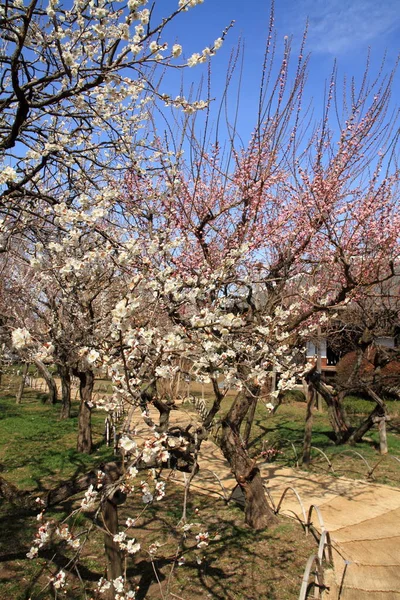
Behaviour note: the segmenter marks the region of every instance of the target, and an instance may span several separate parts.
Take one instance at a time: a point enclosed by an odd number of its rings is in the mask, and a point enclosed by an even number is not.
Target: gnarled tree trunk
[[[351,434],[351,430],[347,422],[345,414],[340,397],[333,395],[325,384],[320,380],[320,374],[315,372],[315,370],[308,374],[306,378],[307,382],[312,384],[318,394],[319,393],[323,397],[328,407],[328,413],[331,424],[336,436],[336,443],[339,444],[346,442],[349,438]]]
[[[76,374],[80,382],[80,405],[78,419],[78,430],[77,451],[89,454],[92,452],[92,439],[91,416],[91,402],[94,385],[94,374],[90,371],[76,371]]]
[[[118,533],[118,505],[123,504],[126,499],[126,495],[118,489],[109,494],[106,493],[102,503],[102,516],[105,528],[104,541],[105,554],[107,566],[107,577],[108,581],[112,581],[124,575],[124,569],[122,552],[118,543],[113,540],[114,535]],[[114,484],[121,475],[119,466],[114,463],[110,463],[104,468],[105,476],[104,488],[106,491],[108,486]],[[115,591],[113,587],[107,591],[105,596],[106,600],[114,600],[115,596]]]
[[[374,426],[375,422],[375,417],[378,417],[382,415],[382,411],[379,406],[375,406],[375,407],[368,417],[357,427],[349,438],[349,443],[354,444],[362,440],[363,436]]]
[[[380,439],[380,450],[381,454],[387,453],[386,422],[389,418],[387,414],[387,408],[385,403],[375,391],[370,388],[366,389],[371,398],[376,402],[376,406],[367,418],[359,426],[352,434],[349,440],[351,444],[359,442],[366,433],[377,423],[378,427]]]
[[[243,490],[245,497],[245,520],[248,525],[257,530],[263,529],[275,523],[277,519],[267,500],[259,470],[254,461],[250,457],[240,435],[240,427],[248,410],[259,390],[254,386],[251,394],[238,395],[235,399],[230,410],[222,421],[222,437],[220,442],[222,451],[229,463],[237,481]]]
[[[60,419],[66,419],[70,417],[71,411],[71,379],[69,367],[65,365],[59,365],[58,370],[61,382],[61,386],[62,404],[60,415]]]
[[[169,400],[163,401],[156,397],[153,400],[153,404],[155,408],[159,411],[160,415],[159,420],[159,424],[157,430],[160,434],[168,430],[169,424],[169,419],[171,410],[174,404],[173,400]]]
[[[32,360],[42,376],[45,380],[49,391],[49,400],[51,404],[55,404],[58,398],[57,387],[54,379],[52,375],[48,369],[43,362],[37,359]]]
[[[104,535],[104,544],[107,567],[107,577],[108,581],[112,581],[117,578],[123,576],[124,571],[121,550],[118,543],[113,541],[113,536],[118,533],[118,508],[116,503],[108,498],[104,500],[102,507],[102,515],[106,531]],[[113,585],[105,596],[106,600],[113,600],[115,596]]]

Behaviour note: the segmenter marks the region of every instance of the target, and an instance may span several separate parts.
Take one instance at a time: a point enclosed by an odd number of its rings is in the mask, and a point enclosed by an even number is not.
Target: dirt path
[[[330,588],[325,597],[330,600],[400,600],[400,489],[391,487],[327,475],[317,475],[272,464],[266,464],[261,467],[261,472],[271,496],[277,505],[286,487],[293,486],[298,491],[307,513],[310,506],[315,503],[320,509],[326,529],[330,531],[333,549],[334,571],[328,579]],[[236,483],[220,450],[211,440],[202,444],[199,462],[200,470],[194,479],[191,487],[199,492],[229,497]],[[294,494],[288,491],[282,505],[282,512],[302,517],[302,509]],[[193,413],[179,410],[171,413],[171,423],[183,425],[193,421]],[[143,422],[138,411],[134,424],[137,436],[144,439],[150,430]],[[186,476],[176,471],[175,479],[183,482]]]

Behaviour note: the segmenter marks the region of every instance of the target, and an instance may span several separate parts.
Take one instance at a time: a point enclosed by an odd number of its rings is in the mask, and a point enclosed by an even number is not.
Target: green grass
[[[347,396],[344,400],[344,406],[346,411],[349,416],[356,415],[362,415],[370,413],[374,409],[375,404],[372,400],[368,399],[358,396]],[[389,414],[396,417],[400,417],[400,402],[390,399],[385,400],[388,410]]]
[[[276,448],[283,454],[278,454],[277,460],[286,464],[294,465],[297,458],[301,460],[304,430],[305,406],[297,403],[281,405],[274,416],[269,415],[262,404],[257,411],[251,438],[251,452],[260,451],[263,442],[266,447]],[[363,441],[352,446],[346,445],[336,445],[326,409],[323,413],[315,411],[313,423],[312,445],[322,450],[333,464],[333,470],[337,474],[360,478],[364,478],[368,469],[361,459],[355,455],[354,451],[360,453],[367,461],[372,468],[382,458],[379,452],[379,437],[376,427],[367,433]],[[372,474],[378,482],[400,485],[400,464],[386,456]],[[389,453],[400,458],[400,419],[395,415],[388,425],[388,445]],[[329,469],[328,463],[317,450],[312,450],[313,468],[318,469]],[[362,421],[365,415],[359,413],[359,405],[354,413],[348,413],[350,424],[355,427]],[[366,413],[370,412],[374,406],[369,402]]]
[[[208,530],[211,538],[209,547],[201,551],[195,548],[194,532],[187,540],[184,552],[186,564],[174,567],[171,579],[172,557],[175,553],[180,530],[177,525],[182,513],[183,489],[167,483],[167,495],[164,500],[149,506],[131,533],[142,545],[144,551],[128,562],[128,575],[133,587],[139,586],[138,599],[161,600],[160,590],[147,551],[150,543],[161,540],[163,544],[153,563],[165,594],[168,580],[172,593],[181,598],[202,598],[240,600],[259,598],[271,600],[296,600],[307,558],[316,548],[314,539],[305,536],[299,524],[282,517],[278,525],[265,532],[253,532],[245,525],[241,509],[212,498],[190,494],[188,504],[188,521],[201,523],[201,530]],[[77,405],[73,407],[73,419],[59,421],[59,405],[53,406],[43,403],[47,395],[27,390],[20,405],[15,405],[16,380],[6,381],[9,389],[0,394],[0,454],[1,476],[22,489],[28,489],[34,494],[76,474],[85,471],[101,461],[112,457],[111,451],[101,444],[104,417],[102,413],[93,412],[94,440],[98,445],[94,454],[89,456],[76,453]],[[64,546],[43,550],[39,559],[30,562],[26,557],[37,526],[36,515],[24,512],[4,502],[0,509],[0,600],[51,600],[55,592],[46,586],[50,577],[66,564],[72,553]],[[89,591],[104,573],[105,565],[102,531],[96,530],[85,547],[78,566],[85,588]],[[120,507],[120,523],[128,517],[135,517],[144,509],[139,493]],[[70,585],[64,597],[71,600],[83,600],[86,596],[76,571],[70,574]],[[47,518],[64,519],[76,505],[77,500],[72,499],[48,512]],[[79,526],[85,527],[87,517],[79,514]]]
[[[76,451],[78,403],[73,403],[71,419],[59,420],[60,404],[52,405],[42,403],[48,396],[29,389],[25,390],[21,404],[16,406],[14,393],[16,389],[15,381],[6,380],[7,388],[0,396],[0,465],[1,475],[21,489],[39,489],[49,486],[55,480],[66,479],[75,474],[85,472],[103,460],[111,459],[112,451],[103,442],[104,413],[94,410],[92,415],[94,450],[93,454],[86,455]]]

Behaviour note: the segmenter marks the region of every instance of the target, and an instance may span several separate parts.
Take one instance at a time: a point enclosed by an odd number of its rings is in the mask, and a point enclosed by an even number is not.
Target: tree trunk
[[[302,461],[303,465],[309,466],[311,459],[312,426],[313,424],[313,411],[315,406],[316,400],[316,393],[313,386],[310,382],[307,386],[307,405],[305,426],[303,446],[303,452]]]
[[[118,505],[123,504],[126,499],[126,495],[117,488],[113,493],[105,498],[102,503],[102,515],[105,528],[104,541],[105,554],[107,567],[107,580],[112,581],[117,578],[124,575],[123,560],[123,555],[118,543],[114,542],[113,538],[118,532]],[[106,476],[104,489],[106,490],[109,485],[115,484],[121,474],[119,466],[114,463],[109,463],[103,470]],[[112,586],[105,596],[105,600],[114,600],[115,596],[115,591]]]
[[[5,364],[5,356],[4,358],[5,350],[5,345],[3,342],[0,346],[0,386],[2,385],[3,381],[3,371]],[[1,318],[0,321],[0,329],[4,324]]]
[[[105,527],[107,532],[104,535],[104,544],[107,569],[107,580],[112,581],[123,575],[123,564],[121,552],[118,543],[113,541],[113,536],[118,533],[118,506],[109,499],[107,499],[103,502],[102,509],[102,514]],[[105,596],[106,600],[113,600],[115,596],[114,588],[112,586]]]
[[[381,406],[377,405],[370,414],[352,434],[349,439],[349,444],[354,444],[360,441],[365,434],[372,428],[375,422],[375,418],[382,415],[382,411]]]
[[[32,360],[40,373],[45,380],[48,387],[49,393],[49,400],[51,404],[55,404],[58,398],[57,387],[54,379],[52,375],[48,369],[44,364],[44,363],[37,359]]]
[[[391,420],[387,412],[387,408],[386,403],[382,399],[372,388],[368,387],[367,391],[370,396],[377,404],[377,408],[379,408],[378,414],[373,417],[373,422],[377,424],[379,433],[380,445],[380,454],[387,454],[388,450],[387,440],[386,425],[386,421]]]
[[[347,422],[344,410],[340,400],[337,396],[332,395],[328,388],[321,380],[319,374],[313,371],[307,375],[306,380],[313,385],[317,393],[321,394],[327,404],[329,419],[336,436],[336,443],[340,444],[345,442],[350,438],[351,430]]]
[[[66,419],[70,417],[71,411],[71,379],[70,372],[69,368],[65,365],[59,365],[58,368],[59,376],[60,374],[61,383],[62,405],[60,415],[60,419]]]
[[[160,415],[159,420],[159,424],[156,429],[158,433],[163,433],[168,430],[169,424],[170,413],[173,405],[175,404],[173,400],[162,401],[158,398],[156,396],[153,400],[153,404],[155,408],[159,411]]]
[[[258,399],[259,398],[254,398],[251,403],[246,417],[246,421],[243,436],[243,442],[246,448],[248,447],[251,431],[255,415]]]
[[[89,454],[92,452],[92,441],[91,418],[91,406],[90,406],[94,384],[94,374],[90,371],[82,372],[83,371],[76,371],[80,382],[80,405],[78,419],[78,430],[77,451]]]
[[[273,511],[268,504],[259,470],[254,460],[251,459],[240,435],[240,426],[258,390],[254,385],[251,395],[238,395],[235,399],[231,408],[223,420],[222,427],[221,449],[245,495],[245,522],[254,529],[261,530],[275,523],[277,519]]]
[[[22,400],[22,397],[24,390],[26,382],[27,374],[28,376],[29,363],[24,363],[21,379],[19,388],[18,389],[16,396],[16,404],[20,404]]]

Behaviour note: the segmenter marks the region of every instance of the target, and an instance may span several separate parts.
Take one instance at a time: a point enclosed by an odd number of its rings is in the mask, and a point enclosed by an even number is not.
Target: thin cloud
[[[289,27],[295,24],[297,29],[299,25],[299,14],[303,18],[309,17],[309,29],[307,47],[314,51],[337,55],[357,46],[370,43],[380,36],[387,36],[400,25],[400,0],[300,0],[292,11],[286,13],[286,20]]]

